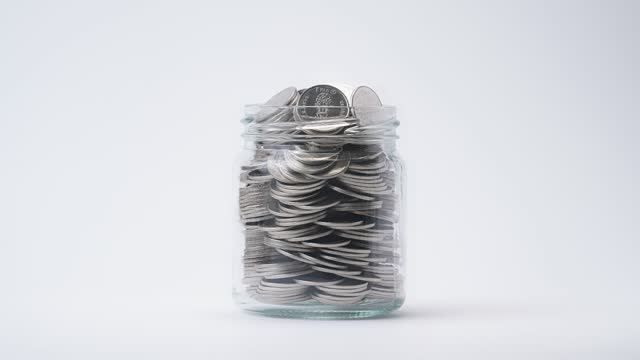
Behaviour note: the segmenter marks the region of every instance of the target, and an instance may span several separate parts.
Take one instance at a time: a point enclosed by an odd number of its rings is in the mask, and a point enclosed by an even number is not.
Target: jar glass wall
[[[396,150],[396,128],[398,124],[393,106],[357,110],[375,115],[375,121],[365,122],[351,116],[353,108],[336,109],[339,117],[304,119],[297,114],[322,111],[326,108],[289,106],[273,107],[256,105],[246,107],[245,119],[244,149],[236,163],[237,227],[234,242],[234,300],[245,310],[271,316],[319,318],[357,318],[383,315],[400,307],[404,300],[404,247],[402,214],[404,191],[404,173],[403,164]],[[277,121],[261,121],[266,112]]]

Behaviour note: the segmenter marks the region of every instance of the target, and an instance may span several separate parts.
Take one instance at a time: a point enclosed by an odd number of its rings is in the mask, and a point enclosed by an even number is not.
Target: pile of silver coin
[[[254,138],[255,146],[251,160],[242,166],[240,175],[239,208],[244,233],[243,280],[247,293],[259,302],[277,304],[321,304],[337,306],[355,305],[370,301],[394,299],[401,290],[398,216],[401,187],[396,180],[402,170],[399,164],[385,147],[384,140],[393,137],[398,123],[392,108],[385,108],[373,89],[363,86],[347,90],[332,85],[318,85],[301,90],[291,87],[280,91],[246,119],[247,129],[245,134]]]

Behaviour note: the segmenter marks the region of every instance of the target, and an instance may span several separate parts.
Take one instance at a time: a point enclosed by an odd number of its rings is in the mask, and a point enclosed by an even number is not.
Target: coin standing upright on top
[[[297,102],[297,109],[296,113],[300,119],[306,120],[311,119],[320,119],[343,118],[348,116],[349,112],[349,101],[346,95],[336,87],[329,85],[317,85],[306,89],[300,96]]]

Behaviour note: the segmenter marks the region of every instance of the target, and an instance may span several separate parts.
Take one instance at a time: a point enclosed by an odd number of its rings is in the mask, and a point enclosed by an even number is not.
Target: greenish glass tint
[[[326,319],[359,319],[379,317],[385,316],[401,307],[404,302],[404,298],[398,298],[387,301],[380,301],[354,306],[331,307],[311,302],[309,304],[285,305],[256,304],[251,300],[246,302],[235,296],[236,302],[243,310],[249,313],[271,317],[284,318]]]
[[[397,137],[395,131],[398,124],[393,106],[357,110],[375,116],[378,122],[363,124],[353,117],[331,119],[307,120],[294,117],[301,110],[294,106],[277,107],[247,106],[245,116],[245,145],[234,167],[237,218],[234,241],[233,296],[239,307],[250,313],[271,317],[321,319],[358,319],[384,316],[401,307],[404,302],[405,255],[403,218],[405,170],[396,147]],[[255,114],[269,114],[277,120],[264,120]],[[354,109],[347,108],[336,112],[352,114]]]

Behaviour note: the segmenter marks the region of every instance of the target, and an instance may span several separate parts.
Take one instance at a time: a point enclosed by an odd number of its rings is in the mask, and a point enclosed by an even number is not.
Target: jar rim
[[[292,114],[295,122],[318,121],[328,121],[346,119],[361,119],[370,118],[372,114],[378,120],[374,121],[378,123],[388,122],[388,120],[396,120],[397,112],[397,107],[392,105],[372,106],[309,106],[287,105],[283,106],[263,104],[249,104],[244,106],[245,110],[241,122],[246,125],[265,125],[270,122],[263,121],[272,116],[281,115]],[[334,111],[338,110],[339,114],[332,115],[324,117],[316,116],[309,116],[302,114],[311,109],[315,109],[330,110]],[[373,125],[373,121],[366,121],[369,125]]]

